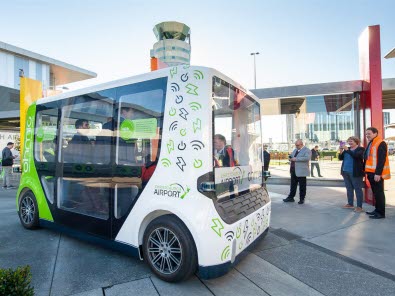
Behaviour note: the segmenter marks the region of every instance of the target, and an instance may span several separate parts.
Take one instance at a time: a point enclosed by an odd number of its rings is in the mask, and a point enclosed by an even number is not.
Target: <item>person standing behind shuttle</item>
[[[384,180],[391,178],[387,145],[382,138],[378,136],[378,129],[374,127],[368,127],[365,132],[366,137],[369,142],[364,154],[365,166],[365,172],[369,181],[374,196],[376,200],[375,205],[375,210],[371,212],[365,212],[373,219],[380,219],[385,218],[385,203]]]
[[[311,157],[311,150],[304,146],[303,141],[299,139],[295,143],[296,148],[293,151],[290,156],[290,167],[291,181],[290,192],[287,198],[282,200],[285,202],[294,202],[294,196],[295,198],[298,182],[299,184],[299,191],[300,199],[299,204],[303,204],[305,199],[306,193],[306,177],[310,175],[309,164]]]

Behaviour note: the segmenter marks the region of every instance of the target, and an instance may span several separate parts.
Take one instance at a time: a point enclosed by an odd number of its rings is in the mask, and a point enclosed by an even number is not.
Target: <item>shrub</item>
[[[331,156],[335,158],[336,157],[337,157],[338,152],[336,151],[321,151],[320,153],[320,157]]]
[[[34,295],[34,289],[30,286],[31,278],[30,266],[25,266],[23,267],[19,267],[15,270],[9,269],[0,269],[0,295],[15,296],[30,296]]]

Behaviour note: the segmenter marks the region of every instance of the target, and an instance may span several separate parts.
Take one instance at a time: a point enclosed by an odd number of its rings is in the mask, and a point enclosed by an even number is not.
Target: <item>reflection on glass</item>
[[[121,88],[119,92],[119,105],[116,124],[117,129],[116,134],[116,163],[122,165],[144,165],[149,162],[154,162],[158,154],[158,145],[156,144],[159,140],[159,129],[163,121],[164,103],[164,93],[162,89],[156,89],[143,92],[136,92],[136,89],[130,86],[126,86]]]
[[[41,182],[42,182],[45,194],[50,203],[53,204],[54,200],[54,187],[56,178],[53,176],[42,176],[41,178]]]
[[[37,111],[35,134],[35,160],[42,162],[55,162],[55,154],[57,143],[57,139],[56,137],[57,133],[58,109],[50,109],[38,112]]]
[[[357,108],[357,100],[352,93],[345,94],[299,97],[261,100],[263,142],[267,145],[272,158],[270,170],[273,176],[284,177],[288,177],[288,171],[284,165],[288,165],[287,155],[294,149],[294,142],[298,139],[302,139],[307,147],[310,149],[317,145],[319,146],[319,161],[324,163],[321,167],[326,178],[341,178],[339,173],[340,169],[340,162],[337,161],[337,151],[339,147],[339,143],[346,140],[350,136],[358,135],[359,131],[355,123],[359,115]],[[324,164],[330,160],[332,166]]]
[[[113,102],[111,97],[106,97],[100,93],[94,93],[73,98],[74,104],[62,108],[62,121],[61,130],[62,147],[59,160],[68,163],[74,163],[83,164],[87,163],[106,164],[110,163],[111,139],[111,134],[102,127],[112,118],[113,110]]]
[[[68,211],[101,219],[108,219],[109,215],[109,196],[110,184],[108,179],[104,178],[59,178],[58,181],[58,201],[58,208]]]
[[[220,198],[232,196],[250,190],[254,190],[261,187],[262,183],[262,164],[260,155],[261,151],[261,132],[260,109],[258,104],[243,91],[214,76],[213,81],[212,105],[214,116],[213,162],[215,178],[215,186],[217,197]]]

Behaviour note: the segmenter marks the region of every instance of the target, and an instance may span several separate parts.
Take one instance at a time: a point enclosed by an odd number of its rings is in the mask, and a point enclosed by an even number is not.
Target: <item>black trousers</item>
[[[318,162],[316,163],[311,162],[311,176],[314,176],[313,170],[315,166],[316,167],[318,174],[318,176],[321,176],[319,163]]]
[[[306,195],[306,177],[297,177],[294,170],[291,170],[291,185],[290,192],[288,197],[293,198],[295,197],[298,184],[299,182],[299,192],[300,200],[304,200]]]
[[[380,179],[379,183],[374,181],[374,173],[367,173],[367,176],[375,198],[375,211],[383,216],[385,216],[385,203],[384,184],[384,179]]]

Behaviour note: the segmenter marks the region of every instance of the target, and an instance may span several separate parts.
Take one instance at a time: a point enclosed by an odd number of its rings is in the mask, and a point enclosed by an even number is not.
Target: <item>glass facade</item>
[[[36,65],[36,77],[35,79],[39,81],[42,81],[44,83],[42,80],[43,80],[42,77],[43,79],[42,75],[43,77],[42,72],[42,64],[37,62]]]
[[[20,72],[22,69],[24,77],[29,77],[29,60],[21,57],[15,56],[14,63],[14,86],[16,89],[20,89]]]
[[[263,143],[268,144],[268,149],[271,154],[271,166],[269,169],[272,173],[272,175],[282,177],[289,176],[288,160],[288,155],[294,148],[294,142],[298,139],[303,139],[305,146],[311,149],[318,145],[319,157],[318,163],[321,167],[321,173],[325,177],[337,179],[341,179],[340,170],[341,162],[337,160],[337,154],[340,144],[346,141],[349,136],[360,136],[360,125],[359,98],[353,93],[347,93],[345,94],[337,94],[288,98],[268,99],[261,100],[262,115],[262,125]],[[319,176],[315,171],[315,176]]]

